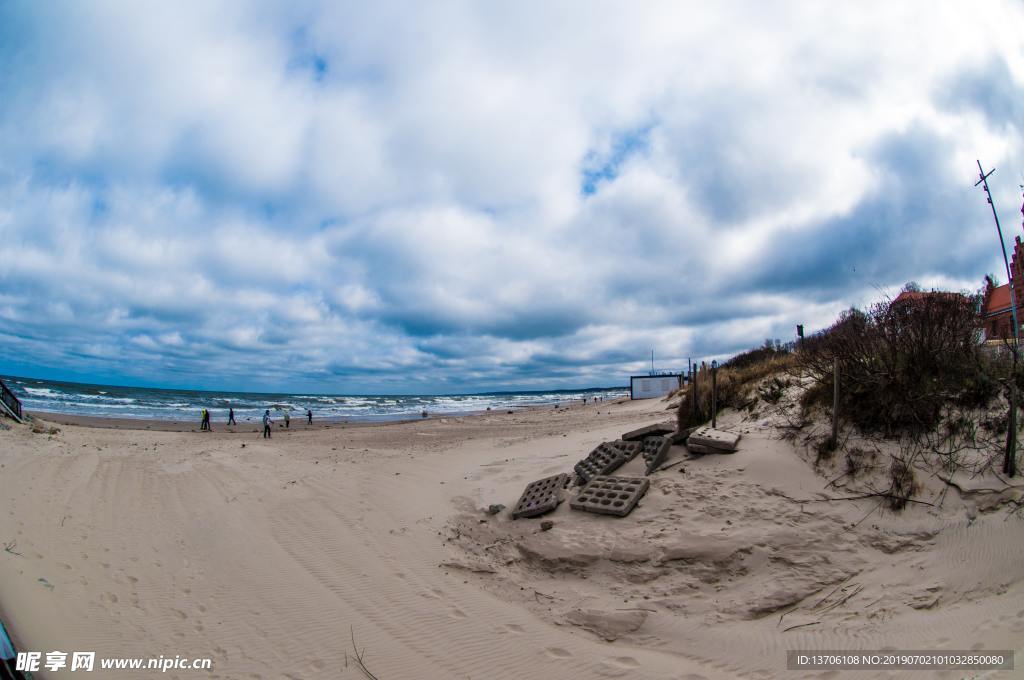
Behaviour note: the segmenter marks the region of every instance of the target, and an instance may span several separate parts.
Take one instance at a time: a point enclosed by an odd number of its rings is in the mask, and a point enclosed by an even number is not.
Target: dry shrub
[[[871,468],[874,454],[858,447],[851,447],[846,451],[845,466],[845,470],[847,474],[851,479],[855,479],[861,472]]]
[[[966,406],[983,406],[996,396],[998,389],[997,373],[981,353],[976,296],[935,292],[904,300],[876,304],[866,312],[855,309],[844,312],[831,328],[806,340],[798,355],[801,368],[817,381],[818,387],[804,395],[803,404],[831,403],[833,361],[838,360],[840,368],[840,412],[863,430],[893,434],[904,431],[918,432],[934,428],[940,421],[943,406],[950,403]]]
[[[890,464],[889,474],[890,478],[890,486],[887,497],[890,508],[894,510],[902,509],[910,498],[919,491],[915,478],[914,469],[912,465],[902,458],[898,457],[893,457]]]
[[[826,460],[830,460],[833,456],[838,446],[837,442],[833,440],[831,436],[821,438],[817,446],[817,455],[816,464]]]

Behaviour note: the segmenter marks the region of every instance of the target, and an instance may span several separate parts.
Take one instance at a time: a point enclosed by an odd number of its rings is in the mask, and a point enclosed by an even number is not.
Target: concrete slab
[[[709,427],[702,427],[691,434],[687,439],[687,445],[693,444],[729,452],[735,451],[741,436],[739,434],[713,429]]]
[[[511,514],[513,519],[538,516],[555,509],[563,500],[563,490],[569,485],[569,474],[561,473],[529,483],[516,504]]]
[[[617,447],[612,442],[604,442],[596,447],[586,458],[575,465],[574,470],[578,478],[577,482],[582,485],[587,483],[596,476],[609,474],[631,459],[636,454],[630,455],[624,450]]]
[[[602,476],[596,477],[580,490],[576,497],[569,502],[573,509],[602,514],[624,517],[632,511],[649,488],[649,480],[645,478]]]
[[[642,450],[643,446],[641,441],[627,441],[619,439],[612,442],[605,442],[623,452],[629,461],[636,457]]]
[[[645,474],[649,475],[663,463],[668,452],[672,445],[672,440],[666,436],[651,436],[644,438],[642,444],[642,455],[646,464],[646,469]]]
[[[717,449],[688,441],[685,446],[690,452],[700,454],[723,454],[727,455],[735,452],[722,449]]]
[[[665,435],[674,432],[676,428],[675,423],[669,422],[665,422],[646,426],[633,430],[622,435],[622,440],[629,441],[636,441],[641,440],[649,436],[660,435]]]
[[[673,444],[683,444],[692,433],[701,428],[698,426],[687,428],[680,431],[674,431],[667,436],[671,439]]]

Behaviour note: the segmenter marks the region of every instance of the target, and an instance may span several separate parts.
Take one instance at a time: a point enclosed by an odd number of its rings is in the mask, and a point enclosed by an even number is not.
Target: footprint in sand
[[[574,656],[571,652],[562,648],[555,647],[545,648],[544,652],[549,656],[553,658],[563,659],[570,658]]]
[[[504,627],[507,631],[515,633],[520,634],[524,633],[525,631],[524,627],[518,624],[506,624]]]
[[[461,610],[455,607],[450,609],[449,614],[452,618],[463,619],[468,618],[467,614],[466,614]]]

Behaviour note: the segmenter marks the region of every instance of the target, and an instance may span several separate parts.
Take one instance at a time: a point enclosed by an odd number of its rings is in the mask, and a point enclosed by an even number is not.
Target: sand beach
[[[171,671],[163,677],[262,678],[364,678],[353,657],[353,637],[366,665],[378,678],[757,678],[786,677],[786,649],[1021,649],[1024,633],[1024,521],[1005,513],[1004,499],[1018,495],[962,497],[946,493],[941,506],[912,506],[899,513],[873,513],[873,500],[812,502],[841,495],[772,424],[725,413],[719,425],[744,435],[736,454],[693,457],[676,445],[636,510],[624,519],[573,511],[566,502],[544,517],[515,520],[486,512],[492,503],[512,507],[527,482],[568,470],[593,447],[637,426],[668,420],[665,400],[653,399],[398,423],[278,429],[269,441],[247,427],[213,433],[100,427],[86,421],[0,431],[0,494],[9,500],[0,522],[0,613],[20,650],[93,650],[108,657],[212,657],[213,671]],[[890,677],[960,677],[950,673],[902,671]],[[801,672],[800,677],[838,677],[842,672]],[[636,458],[621,473],[643,475]]]

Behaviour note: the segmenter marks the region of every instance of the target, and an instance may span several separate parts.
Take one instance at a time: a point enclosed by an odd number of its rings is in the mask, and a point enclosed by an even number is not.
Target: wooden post
[[[1016,432],[1017,428],[1016,407],[1016,386],[1012,380],[1010,388],[1008,427],[1007,439],[1003,470],[1004,474],[1011,477],[1016,475]]]
[[[1017,373],[1017,347],[1014,347],[1013,357],[1009,387],[1009,401],[1008,428],[1003,468],[1004,474],[1011,477],[1016,475],[1016,463],[1017,401],[1016,377]],[[1016,293],[1011,291],[1011,295]]]
[[[711,370],[712,390],[711,411],[712,409],[712,429],[716,428],[717,424],[717,361],[713,361]]]
[[[696,362],[695,364],[694,362],[692,372],[692,412],[695,423],[697,421],[698,413],[698,374]]]
[[[839,402],[839,365],[838,358],[834,358],[833,373],[834,390],[833,399],[832,428],[832,442],[833,446],[837,446],[838,442]]]

